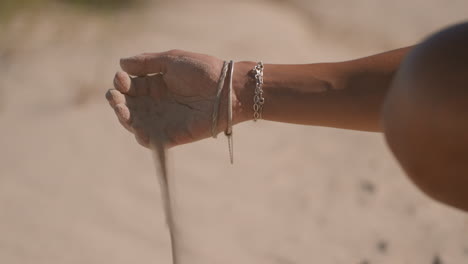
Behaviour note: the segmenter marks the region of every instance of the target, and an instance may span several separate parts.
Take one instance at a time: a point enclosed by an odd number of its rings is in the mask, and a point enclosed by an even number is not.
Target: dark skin
[[[394,75],[403,57],[411,48],[407,47],[355,60],[335,63],[323,63],[303,65],[266,65],[264,75],[264,97],[269,99],[263,113],[263,118],[267,120],[299,124],[324,126],[365,131],[381,132],[380,111]],[[245,79],[246,88],[239,91],[243,103],[247,105],[245,109],[245,119],[249,120],[253,114],[253,108],[249,106],[253,97],[253,83]],[[235,66],[241,68],[241,72],[246,72],[253,67],[254,63],[248,62],[242,62]]]
[[[413,182],[427,194],[437,200],[468,212],[468,70],[468,24],[462,24],[443,31],[432,36],[414,49],[404,60],[387,96],[383,113],[384,132],[389,145],[398,160]]]
[[[468,211],[468,124],[468,78],[468,24],[462,24],[443,31],[415,46],[395,50],[350,61],[301,65],[265,65],[264,80],[264,90],[265,104],[263,118],[267,120],[290,123],[323,126],[366,131],[383,132],[391,149],[407,174],[420,189],[433,198],[452,206]],[[138,142],[147,148],[155,137],[167,147],[188,143],[209,137],[215,90],[223,60],[202,54],[174,50],[169,52],[144,54],[120,60],[123,72],[118,73],[114,82],[116,90],[109,91],[107,97],[123,126],[136,135]],[[237,62],[233,76],[234,92],[233,100],[234,124],[252,120],[254,85],[250,72],[256,62]],[[222,95],[218,133],[226,128],[226,106],[227,94]],[[128,75],[139,76],[161,72],[165,74],[131,79]]]

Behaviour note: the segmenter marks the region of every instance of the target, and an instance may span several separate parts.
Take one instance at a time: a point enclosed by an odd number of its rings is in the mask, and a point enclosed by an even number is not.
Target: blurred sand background
[[[244,60],[262,60],[268,63],[304,63],[346,60],[416,43],[430,33],[467,17],[468,4],[467,0],[359,1],[294,0],[274,1],[168,1],[151,1],[138,6],[104,10],[50,3],[6,17],[0,23],[0,263],[11,264],[92,263],[170,263],[170,253],[168,235],[162,213],[158,184],[150,153],[136,144],[132,136],[121,128],[104,98],[105,91],[110,88],[120,57],[151,51],[161,51],[176,48],[211,54],[225,59]],[[290,125],[262,121],[242,124],[235,128],[235,166],[229,166],[226,138],[210,139],[173,149],[170,154],[171,185],[175,196],[177,224],[181,230],[182,263],[228,264],[233,263],[277,264],[316,263],[326,264],[417,263],[468,263],[468,215],[434,202],[419,192],[404,175],[389,152],[381,135],[336,129]]]

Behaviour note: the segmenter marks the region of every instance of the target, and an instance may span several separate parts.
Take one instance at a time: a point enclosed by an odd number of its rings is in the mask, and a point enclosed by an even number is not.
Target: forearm
[[[380,114],[381,107],[394,75],[398,68],[402,59],[411,47],[391,51],[356,60],[334,63],[325,63],[301,65],[285,65],[265,64],[263,84],[265,103],[262,117],[267,120],[300,124],[324,126],[367,131],[381,131]],[[256,63],[252,62],[237,62],[235,70],[234,86],[236,96],[238,101],[235,112],[235,119],[237,123],[253,119],[253,99],[255,83],[249,72]]]

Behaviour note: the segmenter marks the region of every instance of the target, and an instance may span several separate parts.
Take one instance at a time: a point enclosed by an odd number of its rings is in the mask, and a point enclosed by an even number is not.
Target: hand
[[[123,71],[118,71],[113,81],[115,89],[108,90],[106,97],[113,108],[121,124],[133,134],[141,145],[150,148],[154,142],[161,142],[166,148],[203,139],[211,136],[212,114],[217,91],[217,84],[219,80],[223,64],[222,60],[211,56],[177,50],[172,50],[164,53],[148,53],[120,60]],[[217,131],[218,133],[226,129],[227,117],[227,86],[226,84],[221,99]],[[235,92],[233,91],[233,105],[234,116],[237,117],[239,103]],[[240,119],[235,118],[234,122],[239,123]]]

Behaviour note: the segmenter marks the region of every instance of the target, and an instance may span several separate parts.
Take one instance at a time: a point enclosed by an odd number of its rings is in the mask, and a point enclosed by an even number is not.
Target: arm
[[[380,110],[393,77],[405,55],[412,47],[408,47],[346,62],[299,65],[284,65],[266,64],[264,71],[264,83],[263,87],[265,102],[263,113],[263,118],[267,120],[308,125],[314,125],[368,131],[381,131],[380,118]],[[252,119],[253,115],[253,100],[255,83],[247,73],[257,64],[253,62],[237,62],[236,67],[235,86],[238,103],[236,109],[236,123]]]
[[[156,139],[164,142],[166,148],[207,138],[211,136],[212,115],[223,61],[215,57],[178,50],[173,50],[168,52],[143,54],[121,60],[122,71],[117,73],[114,82],[115,89],[109,90],[106,96],[122,125],[134,134],[141,145],[149,147],[151,141]],[[410,48],[404,48],[360,59],[337,63],[326,63],[303,65],[265,65],[264,74],[264,95],[265,101],[263,118],[274,121],[369,131],[380,131],[380,110],[391,81],[403,58]],[[253,110],[254,81],[248,74],[254,66],[255,62],[237,62],[233,77],[234,93],[233,99],[234,113],[234,124],[253,119]],[[225,131],[227,120],[227,88],[222,95],[217,132]]]

